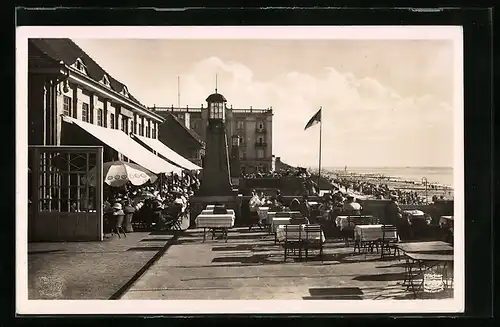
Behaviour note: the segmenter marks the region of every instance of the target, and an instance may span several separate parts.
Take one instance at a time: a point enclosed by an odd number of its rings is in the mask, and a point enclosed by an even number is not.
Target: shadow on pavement
[[[283,264],[283,257],[275,256],[271,256],[267,254],[256,254],[251,256],[244,256],[222,257],[213,258],[212,263],[232,263],[236,262],[244,264]]]
[[[145,246],[147,247],[133,247],[128,249],[127,251],[133,251],[137,252],[144,251],[152,251],[157,252],[163,249],[163,247],[149,247]]]
[[[173,240],[172,245],[192,244],[195,243],[202,243],[202,240],[198,239],[179,239],[174,241]],[[211,237],[207,237],[207,240],[211,240]]]
[[[360,296],[354,295],[349,295],[345,296],[323,296],[313,297],[315,296],[308,297],[304,297],[301,299],[306,300],[362,300],[364,299]]]
[[[238,245],[231,246],[227,246],[213,247],[212,250],[214,252],[235,251],[250,251],[255,252],[274,251],[278,249],[280,249],[275,246],[267,244],[236,244]]]
[[[404,263],[395,263],[393,264],[381,266],[376,266],[376,268],[394,268],[399,267],[403,268],[407,265]]]
[[[392,281],[403,280],[405,279],[405,275],[404,271],[399,273],[386,273],[382,274],[362,275],[353,278],[353,280],[362,281]]]
[[[141,242],[167,242],[172,238],[151,238],[147,239],[143,239],[139,241]]]
[[[358,287],[329,287],[325,288],[309,288],[309,292],[311,296],[315,297],[316,296],[346,296],[363,295],[363,291]]]

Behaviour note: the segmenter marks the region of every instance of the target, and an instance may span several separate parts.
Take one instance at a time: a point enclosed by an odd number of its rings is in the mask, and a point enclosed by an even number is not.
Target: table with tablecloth
[[[403,211],[403,215],[410,226],[411,225],[417,224],[417,227],[418,225],[424,223],[422,224],[430,225],[432,221],[432,219],[430,215],[426,215],[423,211],[419,210],[405,210]]]
[[[354,237],[355,241],[359,241],[363,242],[380,240],[383,238],[387,240],[396,240],[398,237],[397,232],[392,232],[386,231],[384,238],[383,226],[385,225],[378,224],[376,225],[359,225],[355,226],[354,231]]]
[[[341,230],[343,230],[350,229],[349,222],[349,220],[353,221],[356,225],[366,225],[370,224],[370,222],[374,220],[374,217],[370,215],[352,216],[347,216],[343,215],[341,216],[337,216],[335,220],[335,223],[337,227]]]
[[[281,242],[285,240],[286,237],[295,241],[303,240],[320,241],[324,243],[326,239],[323,232],[319,233],[320,232],[311,232],[313,231],[306,232],[306,225],[302,224],[303,225],[288,225],[288,230],[286,225],[278,225],[276,229],[276,239]]]
[[[205,241],[207,229],[212,232],[212,238],[214,238],[217,231],[221,231],[221,236],[227,243],[228,229],[234,227],[235,219],[235,215],[233,210],[229,209],[227,213],[223,214],[215,214],[211,211],[199,214],[195,220],[197,228],[203,228],[203,241]]]
[[[439,222],[439,226],[443,228],[448,227],[453,227],[454,217],[455,216],[441,216]]]
[[[257,212],[259,216],[260,221],[265,223],[267,222],[268,212],[270,208],[265,206],[262,206],[257,208]]]
[[[206,210],[202,210],[201,214],[204,215],[208,215],[213,214],[213,209],[204,209]],[[235,213],[233,209],[226,209],[227,213],[227,214],[231,214],[231,215],[235,216]]]

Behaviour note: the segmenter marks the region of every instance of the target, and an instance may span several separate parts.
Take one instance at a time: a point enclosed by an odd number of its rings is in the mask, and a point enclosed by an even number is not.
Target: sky
[[[124,39],[72,39],[112,76],[127,85],[129,92],[147,106],[176,106],[180,90],[180,106],[199,107],[215,89],[216,73],[218,90],[234,108],[273,108],[273,153],[288,164],[317,168],[318,164],[320,124],[303,131],[307,122],[322,106],[322,167],[361,166],[410,167],[453,166],[453,99],[454,95],[453,42],[446,40],[368,40],[350,39],[294,40]]]

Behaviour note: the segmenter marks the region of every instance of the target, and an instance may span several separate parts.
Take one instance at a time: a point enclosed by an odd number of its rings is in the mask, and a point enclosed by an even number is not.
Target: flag
[[[305,130],[310,127],[314,126],[316,124],[321,122],[321,109],[322,111],[321,107],[316,114],[309,120],[304,129]]]

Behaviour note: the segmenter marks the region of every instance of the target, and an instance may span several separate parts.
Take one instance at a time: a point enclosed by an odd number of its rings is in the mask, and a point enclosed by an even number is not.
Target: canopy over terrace
[[[67,116],[63,116],[63,120],[68,123],[76,125],[88,133],[101,141],[120,153],[131,159],[131,160],[156,174],[163,173],[176,173],[181,175],[182,171],[182,168],[175,166],[155,155],[137,142],[133,140],[125,133],[119,130],[105,128],[81,121]]]
[[[187,170],[201,170],[201,167],[193,163],[176,152],[160,141],[156,139],[150,139],[136,134],[132,134],[135,139],[143,143],[176,165]]]

